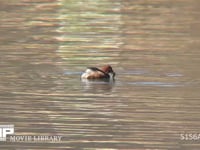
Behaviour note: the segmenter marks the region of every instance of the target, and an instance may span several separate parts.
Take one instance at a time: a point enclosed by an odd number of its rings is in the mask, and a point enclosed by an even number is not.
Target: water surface
[[[1,60],[0,83],[0,124],[15,124],[15,135],[63,135],[62,141],[56,143],[52,142],[1,142],[0,149],[61,149],[82,149],[86,150],[99,149],[110,149],[114,150],[123,149],[152,150],[157,149],[161,150],[170,149],[199,149],[200,140],[181,140],[181,134],[193,133],[197,134],[200,130],[200,111],[199,92],[200,88],[199,69],[200,60],[199,41],[200,29],[199,22],[199,1],[195,0],[188,1],[184,0],[152,1],[91,0],[87,1],[53,0],[15,0],[9,1],[1,0],[0,5],[0,35],[0,56]],[[81,81],[80,76],[87,66],[95,66],[99,67],[105,64],[110,64],[117,74],[115,82]]]

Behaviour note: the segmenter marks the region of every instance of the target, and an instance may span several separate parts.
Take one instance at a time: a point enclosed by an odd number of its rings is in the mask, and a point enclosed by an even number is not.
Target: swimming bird
[[[106,65],[101,68],[100,69],[95,67],[88,67],[86,70],[81,76],[82,79],[110,79],[114,80],[115,74],[115,73],[110,65]]]

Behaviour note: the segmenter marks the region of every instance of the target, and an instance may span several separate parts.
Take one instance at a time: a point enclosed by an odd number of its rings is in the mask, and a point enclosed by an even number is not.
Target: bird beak
[[[113,73],[113,77],[115,77],[116,73],[114,71]]]

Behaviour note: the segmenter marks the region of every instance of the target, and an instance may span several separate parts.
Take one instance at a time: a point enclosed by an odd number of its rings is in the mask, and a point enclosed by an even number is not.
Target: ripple
[[[134,85],[149,86],[153,86],[168,87],[173,87],[182,86],[180,84],[176,83],[162,82],[131,82],[126,84],[129,84]]]

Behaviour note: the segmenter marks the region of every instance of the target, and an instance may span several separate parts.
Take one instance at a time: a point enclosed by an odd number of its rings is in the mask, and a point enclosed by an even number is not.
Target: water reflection
[[[84,91],[86,91],[92,93],[101,92],[99,93],[105,92],[110,93],[108,92],[112,92],[111,91],[114,86],[115,80],[103,79],[105,80],[95,80],[81,79],[82,82],[84,87]]]
[[[119,1],[110,1],[106,0],[102,1],[93,1],[88,1],[86,6],[82,4],[85,2],[79,1],[62,1],[63,5],[63,9],[61,9],[61,14],[60,18],[62,19],[62,27],[59,28],[59,32],[61,32],[63,36],[58,37],[58,40],[62,42],[58,50],[58,55],[64,59],[68,65],[78,64],[79,66],[83,67],[87,66],[91,66],[91,64],[101,64],[102,62],[111,64],[118,63],[111,58],[119,56],[118,49],[121,45],[121,41],[119,33],[120,29],[120,16],[119,12],[121,6]]]

